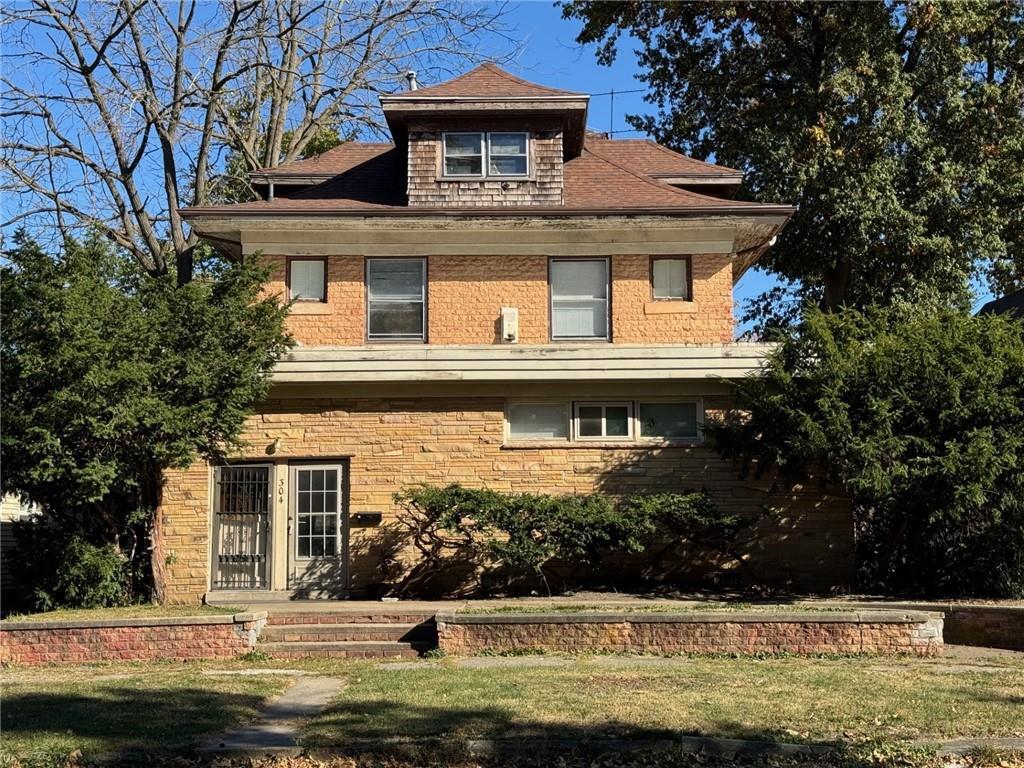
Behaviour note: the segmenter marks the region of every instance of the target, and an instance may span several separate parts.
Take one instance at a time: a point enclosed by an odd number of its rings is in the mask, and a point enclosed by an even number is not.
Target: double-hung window
[[[369,340],[423,340],[425,336],[426,294],[426,259],[396,259],[367,259],[367,335]]]
[[[581,259],[552,259],[550,263],[551,339],[585,339],[604,340],[608,339],[608,298],[609,294],[608,263],[606,259],[585,260]]]
[[[443,175],[447,177],[525,177],[529,174],[528,149],[528,134],[524,132],[451,132],[443,134]]]

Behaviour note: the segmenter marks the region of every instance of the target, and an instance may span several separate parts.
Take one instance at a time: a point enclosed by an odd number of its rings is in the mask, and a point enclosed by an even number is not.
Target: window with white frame
[[[528,145],[527,134],[522,132],[510,133],[495,133],[488,133],[488,175],[495,176],[526,176],[528,172]]]
[[[551,259],[550,266],[551,339],[608,339],[608,261],[604,259],[587,260],[581,259]]]
[[[689,277],[689,259],[679,257],[659,258],[652,258],[651,268],[652,297],[656,300],[690,300]]]
[[[366,272],[367,290],[367,335],[369,340],[423,340],[425,335],[426,291],[426,259],[411,259],[368,259]]]
[[[444,174],[448,176],[473,176],[478,177],[483,175],[483,164],[485,133],[446,133],[443,138],[444,158]]]
[[[290,300],[305,302],[326,302],[326,259],[290,259],[288,263],[289,272],[288,276],[289,294]]]
[[[567,439],[569,434],[568,425],[568,403],[514,403],[509,405],[507,410],[508,424],[508,435],[511,440],[544,440]]]
[[[529,174],[529,135],[525,132],[452,132],[443,134],[443,176],[462,177],[523,177]]]
[[[637,407],[637,419],[640,438],[657,438],[670,440],[695,439],[699,437],[698,403],[693,401],[677,401],[673,402],[638,402]]]
[[[597,403],[577,402],[574,407],[575,437],[580,440],[601,439],[627,440],[632,437],[633,408],[631,402]]]

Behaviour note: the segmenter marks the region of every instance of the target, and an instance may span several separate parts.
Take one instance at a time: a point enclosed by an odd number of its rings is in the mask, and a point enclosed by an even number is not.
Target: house
[[[451,81],[380,97],[394,143],[347,142],[318,156],[251,174],[262,201],[182,210],[194,230],[230,254],[263,254],[276,268],[272,289],[295,303],[287,324],[299,345],[275,368],[272,391],[244,431],[248,448],[225,466],[198,465],[167,475],[161,510],[169,598],[181,602],[236,589],[339,597],[374,594],[387,586],[391,560],[408,561],[416,552],[390,550],[387,535],[396,518],[393,493],[410,485],[460,483],[507,491],[616,494],[706,487],[721,506],[770,512],[746,545],[750,561],[768,583],[820,590],[847,583],[852,569],[852,525],[846,503],[815,488],[773,488],[769,480],[739,479],[735,468],[702,444],[702,421],[730,407],[728,380],[756,371],[765,346],[734,342],[732,285],[772,243],[793,209],[732,199],[743,177],[734,170],[698,161],[644,140],[613,140],[586,130],[588,96],[524,81],[489,63]],[[685,567],[713,570],[721,564],[697,554]]]
[[[978,312],[979,315],[986,314],[1004,314],[1012,318],[1019,319],[1024,319],[1024,288],[1023,289],[1010,293],[1000,298],[991,300],[984,304]]]

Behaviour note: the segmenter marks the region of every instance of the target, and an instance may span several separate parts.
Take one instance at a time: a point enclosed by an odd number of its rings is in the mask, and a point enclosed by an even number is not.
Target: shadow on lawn
[[[411,750],[427,750],[435,756],[438,747],[457,754],[483,741],[488,742],[485,750],[521,755],[567,753],[598,754],[648,748],[668,748],[686,743],[709,754],[730,754],[738,749],[724,740],[742,740],[750,742],[740,751],[751,754],[770,754],[782,752],[795,740],[782,731],[752,729],[738,722],[723,720],[703,733],[688,733],[662,728],[647,728],[614,719],[589,725],[530,721],[518,716],[510,709],[485,705],[439,706],[417,706],[387,702],[341,702],[328,708],[305,733],[303,744],[311,749],[355,754],[372,751],[405,753]],[[805,745],[819,753],[833,751],[839,743],[809,742]],[[708,741],[703,745],[695,743],[702,738]]]
[[[23,693],[4,693],[0,726],[6,740],[27,740],[58,734],[65,734],[98,744],[95,751],[148,750],[158,751],[187,745],[201,735],[222,730],[259,712],[265,703],[264,696],[247,693],[224,693],[192,688],[134,689],[128,687],[102,688],[90,695],[39,692]]]

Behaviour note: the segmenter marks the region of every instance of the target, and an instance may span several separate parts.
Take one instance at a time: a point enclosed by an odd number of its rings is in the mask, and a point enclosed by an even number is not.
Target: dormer
[[[409,206],[442,207],[559,206],[564,204],[564,163],[581,155],[584,144],[588,96],[535,84],[516,77],[488,62],[461,76],[438,85],[381,97],[382,108],[399,152],[407,156],[407,200]]]

